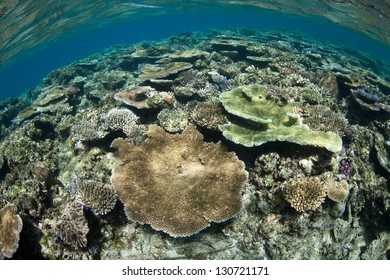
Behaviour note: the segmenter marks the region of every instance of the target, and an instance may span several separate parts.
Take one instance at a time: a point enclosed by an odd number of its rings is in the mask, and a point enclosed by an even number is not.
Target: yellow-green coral
[[[203,137],[192,125],[180,134],[170,134],[153,124],[148,131],[149,138],[139,145],[134,145],[123,139],[118,139],[113,142],[113,147],[117,149],[115,154],[118,161],[113,171],[111,181],[113,186],[117,189],[119,196],[125,207],[126,214],[129,219],[144,224],[150,224],[154,229],[163,231],[175,237],[192,235],[209,226],[211,222],[222,222],[236,215],[240,210],[242,206],[240,191],[247,178],[244,163],[239,160],[234,153],[226,151],[221,143],[209,143],[203,142]]]
[[[300,104],[295,103],[289,103],[282,105],[278,104],[274,99],[267,97],[267,87],[263,85],[253,84],[252,85],[242,86],[221,94],[220,99],[225,109],[231,114],[239,118],[232,119],[230,124],[221,125],[220,128],[226,138],[238,144],[250,147],[255,146],[259,146],[267,142],[274,141],[285,141],[302,145],[307,145],[324,148],[332,152],[337,152],[341,150],[342,146],[342,140],[338,135],[332,132],[313,131],[306,125],[302,124],[302,118],[297,114],[292,113],[294,107]]]

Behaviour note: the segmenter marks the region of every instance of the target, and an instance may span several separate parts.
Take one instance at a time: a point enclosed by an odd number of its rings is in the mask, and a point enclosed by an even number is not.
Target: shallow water
[[[0,258],[33,259],[390,259],[390,196],[389,192],[390,156],[390,55],[388,38],[383,35],[388,26],[379,19],[386,17],[386,1],[379,3],[374,10],[360,4],[360,12],[348,0],[329,5],[327,1],[298,1],[299,7],[288,1],[229,1],[187,1],[184,6],[181,1],[65,1],[56,1],[43,9],[40,1],[26,1],[7,13],[1,13],[0,26],[8,21],[0,54],[4,63],[0,73],[1,92],[0,113],[0,215],[9,215],[13,223],[8,247],[0,248]],[[19,22],[10,23],[9,18],[23,10]],[[304,16],[309,14],[323,14],[326,19]],[[364,21],[356,21],[358,15],[368,15]],[[349,17],[339,16],[347,10]]]

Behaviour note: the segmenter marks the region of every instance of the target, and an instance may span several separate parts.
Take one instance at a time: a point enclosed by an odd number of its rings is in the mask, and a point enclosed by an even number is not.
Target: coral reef
[[[119,45],[51,72],[38,86],[29,90],[23,96],[0,101],[0,207],[11,213],[15,223],[23,217],[23,230],[12,231],[19,244],[3,253],[3,234],[0,235],[0,258],[25,259],[329,259],[388,259],[390,255],[390,200],[389,187],[390,129],[388,108],[390,92],[390,68],[358,51],[327,42],[322,42],[297,34],[245,29],[186,33],[163,40],[130,45]]]
[[[0,209],[0,260],[6,258],[11,258],[18,248],[19,242],[20,233],[23,227],[22,220],[19,215],[15,211],[14,206],[8,205]]]
[[[187,62],[169,62],[171,63],[166,63],[154,65],[146,65],[140,69],[140,74],[138,78],[141,81],[145,81],[149,80],[166,78],[169,76],[177,74],[182,71],[192,68],[192,64]]]
[[[142,224],[147,223],[157,230],[161,230],[173,236],[190,236],[209,226],[211,222],[222,222],[238,214],[242,206],[240,194],[240,190],[247,177],[244,165],[233,153],[225,151],[221,144],[204,143],[202,139],[202,135],[191,125],[181,134],[171,135],[164,132],[156,126],[151,126],[148,132],[149,139],[137,147],[121,139],[114,140],[113,147],[117,149],[116,156],[119,162],[114,169],[111,180],[113,185],[118,191],[119,197],[124,204],[127,217]]]
[[[350,189],[348,182],[344,180],[337,182],[332,179],[328,179],[327,181],[326,179],[325,185],[327,197],[336,202],[341,202],[339,203],[345,202],[348,196],[349,192],[349,187]]]

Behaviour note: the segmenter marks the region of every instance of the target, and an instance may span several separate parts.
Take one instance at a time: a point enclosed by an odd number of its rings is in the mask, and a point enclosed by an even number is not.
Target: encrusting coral
[[[267,86],[256,84],[242,86],[221,94],[220,99],[225,109],[240,119],[229,124],[221,125],[220,128],[226,138],[234,142],[248,147],[259,146],[267,142],[274,141],[285,141],[302,145],[309,145],[324,148],[332,152],[339,152],[342,147],[342,140],[338,135],[332,132],[314,131],[310,130],[309,127],[303,124],[300,115],[293,113],[293,108],[298,104],[294,103],[290,103],[280,106],[276,101],[271,98],[267,98]]]
[[[73,201],[65,208],[64,212],[61,217],[59,223],[56,224],[54,230],[55,234],[61,239],[63,243],[68,245],[76,249],[80,249],[85,248],[87,244],[87,240],[86,236],[89,232],[88,223],[84,215],[83,211],[83,207],[78,201]]]
[[[122,139],[115,140],[112,145],[116,150],[115,154],[117,161],[111,179],[112,185],[117,189],[119,196],[125,207],[126,214],[129,219],[144,224],[150,224],[154,229],[163,231],[175,237],[189,236],[196,233],[209,226],[211,222],[222,222],[235,216],[241,209],[242,205],[240,191],[248,176],[243,163],[231,152],[227,152],[220,142],[216,144],[203,142],[203,137],[192,125],[180,134],[170,134],[155,125],[151,125],[147,134],[150,138],[136,146]]]
[[[304,212],[309,210],[313,210],[317,209],[324,200],[326,195],[325,188],[323,184],[318,177],[296,177],[291,179],[286,183],[285,188],[285,197],[292,207],[299,212]]]
[[[117,194],[115,189],[111,185],[98,182],[91,180],[80,180],[77,184],[76,200],[86,207],[91,208],[94,213],[102,215],[106,214],[111,211],[114,207],[116,203],[117,199]]]
[[[23,227],[22,220],[18,214],[17,215],[14,208],[12,205],[8,205],[0,210],[0,260],[6,258],[11,258],[18,248],[19,246],[19,241],[20,233]]]

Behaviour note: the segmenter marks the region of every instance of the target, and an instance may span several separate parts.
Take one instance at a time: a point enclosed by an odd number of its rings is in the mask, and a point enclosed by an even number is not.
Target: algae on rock
[[[234,142],[248,147],[259,146],[267,142],[276,141],[285,141],[302,145],[307,145],[324,148],[332,152],[339,152],[342,147],[342,140],[338,135],[332,132],[313,131],[306,125],[302,124],[302,118],[297,114],[292,113],[294,107],[298,106],[300,103],[289,103],[281,105],[275,100],[267,96],[267,86],[256,84],[241,86],[221,94],[220,100],[227,111],[238,118],[234,118],[229,124],[222,125],[219,127],[225,137]]]

